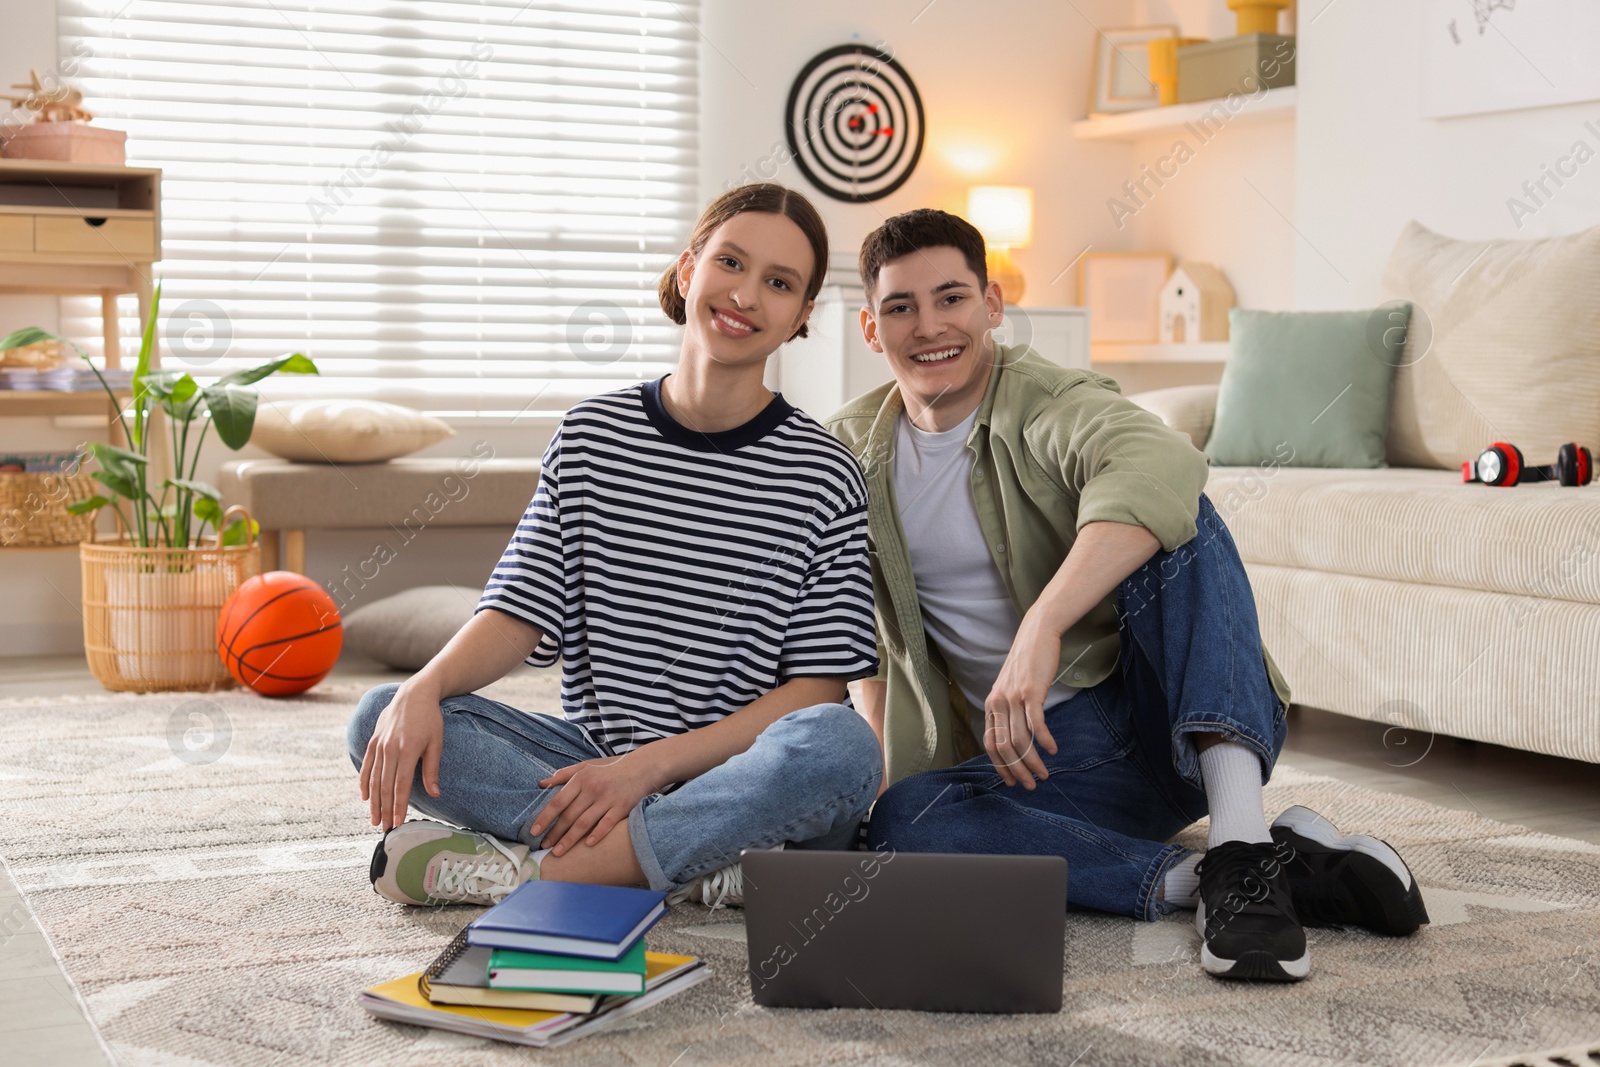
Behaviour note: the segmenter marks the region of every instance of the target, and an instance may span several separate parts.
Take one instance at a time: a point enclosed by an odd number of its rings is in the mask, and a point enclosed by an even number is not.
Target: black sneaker
[[[1200,900],[1195,919],[1203,939],[1201,961],[1205,972],[1223,978],[1298,982],[1309,973],[1309,959],[1304,932],[1296,913],[1286,871],[1287,851],[1277,844],[1226,842],[1207,851],[1197,867]]]
[[[1342,836],[1331,822],[1311,809],[1296,805],[1283,812],[1271,825],[1274,841],[1294,851],[1286,863],[1294,907],[1304,923],[1322,926],[1356,926],[1386,936],[1407,936],[1429,921],[1418,884],[1396,850],[1383,841],[1363,835]]]

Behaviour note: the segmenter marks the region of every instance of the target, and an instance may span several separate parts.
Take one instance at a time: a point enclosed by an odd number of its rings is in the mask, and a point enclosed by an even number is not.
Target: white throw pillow
[[[1455,469],[1498,439],[1518,445],[1529,464],[1553,464],[1562,442],[1600,447],[1600,250],[1600,226],[1566,237],[1531,240],[1460,241],[1439,235],[1414,222],[1401,234],[1388,262],[1383,285],[1391,296],[1408,300],[1431,321],[1432,347],[1419,357],[1413,343],[1426,335],[1415,311],[1394,385],[1386,455],[1390,465]]]
[[[251,441],[273,455],[296,462],[353,463],[378,462],[401,457],[453,436],[455,432],[443,421],[402,406],[371,400],[320,399],[262,404],[257,413]]]

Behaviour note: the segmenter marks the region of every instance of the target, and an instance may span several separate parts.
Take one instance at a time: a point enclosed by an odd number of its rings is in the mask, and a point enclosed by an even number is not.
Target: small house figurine
[[[1235,301],[1234,291],[1221,271],[1212,265],[1196,262],[1183,262],[1175,269],[1162,288],[1159,299],[1160,325],[1159,336],[1161,343],[1178,343],[1228,340],[1228,314]]]

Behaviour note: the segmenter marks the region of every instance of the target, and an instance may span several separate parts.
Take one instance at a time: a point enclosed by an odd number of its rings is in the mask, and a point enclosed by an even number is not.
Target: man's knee
[[[940,800],[948,798],[952,791],[960,788],[936,773],[926,772],[907,777],[894,784],[879,797],[872,810],[868,836],[869,848],[888,847],[916,852],[919,832],[933,822],[929,814]]]
[[[358,770],[363,761],[368,743],[374,731],[378,717],[391,702],[399,687],[398,683],[387,683],[369,690],[362,698],[347,724],[346,734],[348,754]]]

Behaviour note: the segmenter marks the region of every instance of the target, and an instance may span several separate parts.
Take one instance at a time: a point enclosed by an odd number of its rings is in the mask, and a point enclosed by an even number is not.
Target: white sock
[[[1264,815],[1261,760],[1255,752],[1241,743],[1224,741],[1199,752],[1201,774],[1210,812],[1208,848],[1230,841],[1238,841],[1270,844],[1272,840]]]
[[[1193,853],[1169,869],[1163,882],[1163,896],[1166,901],[1178,907],[1194,909],[1199,903],[1198,891],[1199,879],[1195,869],[1203,855],[1199,853]]]
[[[537,877],[538,868],[541,866],[544,859],[552,850],[547,848],[534,851],[530,851],[527,858],[531,859],[535,867],[535,877]]]

